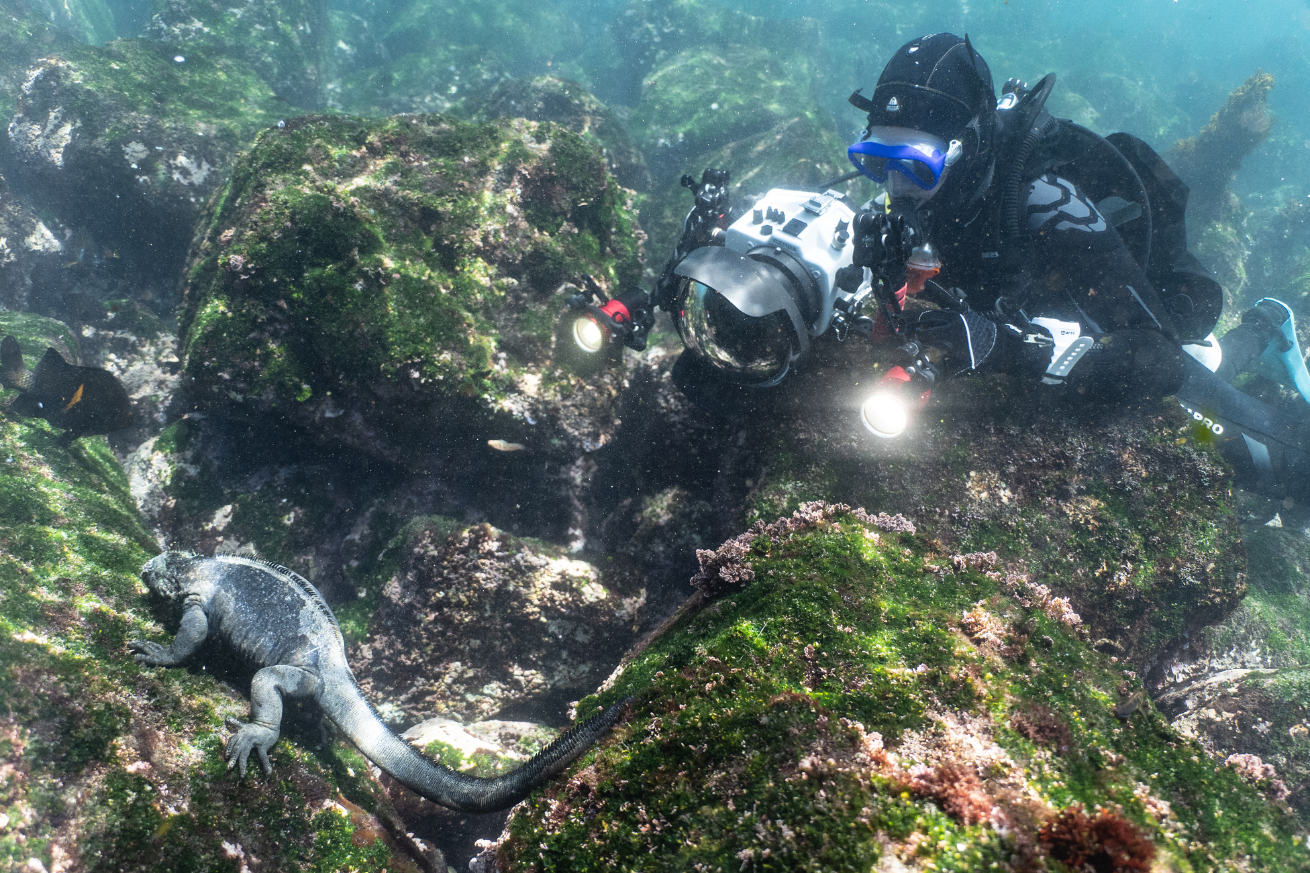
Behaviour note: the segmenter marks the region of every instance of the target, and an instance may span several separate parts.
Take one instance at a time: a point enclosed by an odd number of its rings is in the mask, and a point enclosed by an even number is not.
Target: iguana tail
[[[485,813],[509,808],[564,768],[617,722],[628,699],[614,704],[599,715],[565,732],[522,766],[503,776],[487,779],[470,776],[453,770],[429,759],[388,729],[369,705],[358,688],[351,683],[346,693],[324,694],[319,703],[347,737],[375,764],[418,794],[443,806],[463,812]]]

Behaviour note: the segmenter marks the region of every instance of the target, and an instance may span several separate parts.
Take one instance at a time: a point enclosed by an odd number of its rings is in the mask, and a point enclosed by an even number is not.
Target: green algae
[[[241,7],[229,7],[213,0],[185,0],[161,4],[147,30],[148,34],[170,45],[184,44],[188,55],[196,51],[229,57],[246,65],[267,84],[278,97],[297,107],[309,108],[321,105],[323,94],[323,66],[326,60],[324,41],[329,33],[326,6],[315,0],[269,3],[248,3]]]
[[[241,147],[255,130],[275,122],[278,117],[271,91],[242,64],[218,54],[189,50],[184,63],[176,62],[177,47],[147,40],[123,39],[102,46],[74,48],[62,54],[74,67],[74,81],[85,87],[69,104],[70,111],[101,106],[105,100],[136,112],[149,113],[157,124],[194,129],[230,148]],[[85,115],[88,121],[111,123],[102,130],[90,130],[86,133],[120,139],[139,130],[131,125],[136,119],[116,119],[102,111]]]
[[[1307,869],[1283,815],[1229,769],[1217,767],[1197,745],[1180,738],[1148,704],[1125,722],[1114,716],[1115,690],[1131,677],[1042,610],[1030,608],[1000,573],[969,568],[923,537],[888,532],[846,514],[828,514],[790,534],[756,537],[741,559],[754,571],[753,581],[690,610],[630,662],[612,687],[579,703],[580,713],[633,694],[632,713],[613,735],[574,766],[571,777],[538,793],[513,818],[499,860],[515,870],[823,869],[864,870],[889,852],[928,869],[969,871],[1002,867],[1032,841],[1037,823],[1074,803],[1112,806],[1150,836],[1168,869]],[[886,759],[874,731],[889,748],[938,768],[953,762],[978,776],[988,803],[1001,810],[1009,824],[1007,836],[969,815],[947,814],[952,797],[926,795]],[[962,615],[981,606],[1005,628],[1005,645],[970,637]],[[1040,705],[1069,740],[1063,749],[1031,729],[1031,714]],[[926,759],[917,738],[944,733],[947,761]]]
[[[1115,639],[1133,663],[1142,663],[1235,608],[1243,595],[1245,562],[1227,464],[1207,445],[1194,441],[1185,417],[1168,403],[1137,410],[1102,410],[1082,416],[1053,396],[1016,406],[1007,399],[1020,390],[1007,381],[978,378],[946,386],[920,416],[933,422],[899,445],[871,444],[867,437],[837,442],[850,423],[837,419],[817,387],[800,386],[797,395],[818,397],[795,424],[772,428],[759,449],[764,465],[741,509],[745,525],[789,513],[805,502],[822,499],[917,513],[925,530],[960,551],[997,551],[1003,558],[1021,560],[1034,578],[1071,597],[1096,637]]]
[[[493,404],[511,388],[516,377],[546,365],[551,348],[543,336],[543,318],[557,319],[568,292],[561,284],[588,274],[609,288],[633,283],[639,272],[638,232],[623,191],[609,178],[602,155],[575,134],[553,124],[516,122],[476,125],[441,117],[413,116],[375,122],[329,117],[300,119],[263,133],[215,201],[189,272],[182,320],[187,370],[206,405],[237,414],[291,404],[330,408],[334,391],[343,405],[361,397],[372,408],[378,386],[417,391],[414,403],[439,397],[478,398]],[[571,389],[571,376],[557,369],[543,373],[543,391]],[[526,320],[529,341],[520,341],[515,322],[525,311],[541,317]]]

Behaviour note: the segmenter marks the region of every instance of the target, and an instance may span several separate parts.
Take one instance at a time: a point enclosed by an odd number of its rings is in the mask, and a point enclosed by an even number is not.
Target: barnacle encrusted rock
[[[214,203],[190,260],[182,319],[186,377],[198,407],[235,418],[277,417],[322,442],[340,444],[412,469],[459,468],[492,437],[572,459],[609,441],[618,427],[613,405],[624,382],[623,369],[607,359],[571,364],[572,342],[560,327],[566,299],[589,277],[612,292],[637,279],[640,235],[621,189],[608,174],[603,157],[575,134],[553,124],[513,121],[476,125],[437,116],[400,116],[378,122],[327,116],[297,119],[263,133]]]
[[[503,712],[535,711],[556,718],[567,702],[596,687],[633,641],[636,618],[646,595],[639,583],[613,572],[602,576],[594,565],[566,556],[557,548],[516,539],[485,524],[453,529],[447,520],[417,526],[369,624],[368,636],[352,656],[357,678],[368,695],[398,720],[449,713],[472,722]]]
[[[86,227],[104,244],[118,250],[118,256],[148,276],[173,276],[185,253],[196,220],[207,198],[223,182],[234,155],[260,128],[279,119],[271,91],[238,62],[196,51],[180,56],[172,45],[138,40],[120,40],[104,47],[72,47],[29,68],[19,94],[17,111],[8,127],[9,146],[23,181],[48,209],[72,227]]]
[[[256,857],[265,870],[417,869],[391,846],[406,837],[365,760],[347,746],[314,752],[320,737],[313,724],[291,729],[275,753],[281,777],[277,781],[239,783],[225,775],[218,750],[225,738],[224,717],[242,715],[248,705],[242,694],[213,678],[215,670],[230,675],[231,663],[211,653],[189,670],[161,674],[135,665],[125,644],[176,620],[165,612],[156,613],[139,579],[140,566],[158,550],[134,507],[125,478],[102,437],[85,438],[65,448],[45,420],[0,418],[0,766],[0,868],[8,870],[235,870]],[[26,350],[49,344],[75,358],[75,339],[63,324],[29,315],[2,313],[0,331],[19,337]]]
[[[515,810],[502,840],[483,851],[478,868],[511,871],[642,869],[948,870],[1043,869],[1050,859],[1098,864],[1109,858],[1126,869],[1163,869],[1310,869],[1295,823],[1229,767],[1174,731],[1148,701],[1125,722],[1114,714],[1119,688],[1138,683],[1132,670],[1094,651],[1069,624],[1008,589],[1017,567],[988,555],[961,555],[924,535],[897,531],[870,514],[808,503],[768,535],[761,531],[742,555],[755,574],[744,586],[699,601],[627,662],[600,694],[580,701],[580,712],[634,694],[630,718],[558,780]],[[970,641],[962,618],[980,602],[1007,632],[1006,648]]]

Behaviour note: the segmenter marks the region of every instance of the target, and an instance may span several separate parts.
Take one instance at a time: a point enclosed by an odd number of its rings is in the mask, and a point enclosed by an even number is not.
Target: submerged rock
[[[593,51],[584,32],[584,21],[591,11],[525,0],[383,0],[375,3],[346,3],[333,10],[336,76],[329,89],[331,105],[356,114],[383,115],[406,112],[460,113],[469,94],[477,95],[500,80],[537,74],[544,70],[575,79],[581,78],[580,56]]]
[[[1187,636],[1233,611],[1245,593],[1245,565],[1229,467],[1203,443],[1196,442],[1189,421],[1171,401],[1132,407],[1088,405],[1057,390],[998,375],[959,377],[939,386],[905,435],[889,441],[874,437],[861,426],[859,405],[881,373],[878,355],[859,342],[821,341],[807,367],[775,389],[725,393],[717,403],[691,404],[670,382],[653,374],[634,382],[634,399],[624,413],[625,435],[614,453],[597,456],[602,482],[628,474],[630,504],[613,508],[603,542],[620,551],[629,536],[640,560],[657,557],[634,511],[675,484],[687,493],[678,502],[695,513],[698,536],[724,536],[813,500],[835,499],[913,516],[922,530],[961,552],[990,552],[1025,562],[1034,580],[1071,599],[1094,639],[1109,639],[1121,648],[1123,658],[1142,671],[1169,655]],[[689,557],[688,539],[677,522],[663,533]],[[656,374],[668,370],[670,358],[650,356]],[[652,602],[661,599],[651,581]]]
[[[1267,97],[1274,84],[1274,76],[1258,71],[1231,93],[1223,106],[1196,137],[1180,140],[1166,155],[1169,164],[1190,188],[1188,207],[1189,220],[1198,224],[1216,221],[1230,221],[1235,218],[1229,186],[1244,158],[1267,137],[1274,121],[1267,109]]]
[[[1310,616],[1305,605],[1310,598],[1310,544],[1303,531],[1261,526],[1246,530],[1245,543],[1250,560],[1250,591],[1239,608],[1222,622],[1193,635],[1188,645],[1152,674],[1152,689],[1159,705],[1180,731],[1195,738],[1219,759],[1234,758],[1237,766],[1276,800],[1293,808],[1304,826],[1310,822],[1310,674]]]
[[[66,244],[69,233],[62,224],[47,217],[43,219],[26,199],[14,193],[6,179],[0,177],[0,305],[11,310],[47,313],[62,307],[64,294],[74,285]]]
[[[611,172],[621,185],[639,191],[646,191],[651,185],[650,174],[640,153],[633,145],[623,125],[607,107],[576,82],[554,76],[538,76],[530,79],[507,80],[496,85],[479,104],[475,116],[479,120],[520,117],[535,121],[549,121],[557,123],[580,135],[590,143],[602,149]]]
[[[814,21],[806,18],[780,23],[697,0],[658,0],[632,3],[611,25],[611,33],[623,49],[624,69],[613,72],[618,84],[630,78],[630,86],[611,85],[627,92],[631,136],[644,155],[653,179],[650,199],[642,207],[642,222],[651,238],[656,270],[678,239],[692,197],[678,182],[685,173],[698,180],[707,166],[731,171],[734,206],[746,208],[771,187],[815,188],[850,171],[843,140],[823,103],[818,71],[824,55],[822,34]],[[873,189],[859,182],[842,190],[867,194]]]
[[[1082,641],[1065,612],[994,556],[958,553],[918,534],[905,518],[809,503],[785,520],[758,526],[703,560],[704,589],[661,634],[630,654],[623,668],[580,711],[635,694],[630,717],[559,779],[514,810],[504,838],[477,859],[483,870],[715,869],[927,869],[973,871],[999,866],[1040,870],[1048,861],[1141,870],[1233,865],[1297,871],[1310,867],[1288,820],[1233,770],[1217,766],[1198,744],[1179,736],[1147,702],[1124,721],[1113,710],[1136,678]]]
[[[639,582],[615,573],[601,574],[594,565],[566,556],[558,548],[521,541],[487,525],[451,529],[450,521],[418,522],[403,549],[397,574],[382,590],[381,599],[369,622],[367,638],[351,656],[357,679],[374,701],[386,701],[381,711],[393,721],[449,713],[472,722],[505,713],[535,713],[538,719],[558,719],[568,701],[586,693],[605,677],[633,640],[636,618],[646,595]]]
[[[239,62],[197,52],[179,56],[175,47],[141,40],[120,40],[106,46],[73,48],[42,60],[27,72],[8,131],[8,145],[23,183],[44,206],[73,228],[84,227],[135,271],[153,279],[174,279],[205,201],[224,180],[235,155],[259,129],[278,120],[271,92]]]
[[[143,35],[176,47],[185,54],[200,49],[209,54],[221,54],[243,62],[270,87],[275,95],[297,108],[316,109],[323,107],[325,81],[324,66],[329,32],[326,5],[322,0],[307,0],[268,2],[246,2],[239,6],[231,6],[211,0],[170,0],[159,5]]]
[[[637,278],[640,237],[622,190],[609,175],[602,156],[575,134],[555,125],[522,121],[475,125],[440,117],[406,116],[375,122],[341,118],[301,118],[262,135],[214,205],[190,260],[182,320],[186,375],[195,405],[214,414],[249,419],[273,416],[323,444],[343,446],[412,470],[444,470],[455,476],[476,473],[481,463],[530,471],[545,457],[571,460],[610,441],[618,425],[612,413],[624,372],[606,361],[570,363],[571,342],[555,340],[565,301],[587,275],[614,292]],[[510,455],[487,448],[488,438],[524,444],[529,450]]]

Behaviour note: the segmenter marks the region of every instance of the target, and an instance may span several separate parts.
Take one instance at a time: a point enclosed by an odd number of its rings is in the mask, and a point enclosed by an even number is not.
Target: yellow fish
[[[68,411],[82,399],[84,383],[81,384],[79,384],[72,398],[63,408],[64,413]]]
[[[487,445],[498,451],[505,452],[515,452],[525,450],[526,446],[522,444],[498,439],[491,439],[487,441]]]

